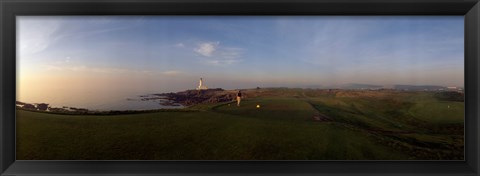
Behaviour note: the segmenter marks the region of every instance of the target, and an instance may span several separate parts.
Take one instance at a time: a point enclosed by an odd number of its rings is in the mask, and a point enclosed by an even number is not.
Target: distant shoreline
[[[63,106],[64,107],[51,107],[46,103],[28,103],[16,101],[16,108],[22,110],[55,114],[80,115],[111,115],[132,114],[158,112],[194,112],[199,110],[190,109],[189,107],[199,104],[210,104],[230,102],[235,101],[235,97],[238,90],[226,90],[219,88],[213,88],[215,89],[197,90],[187,90],[179,92],[152,94],[150,94],[158,97],[148,98],[148,96],[141,96],[141,101],[145,101],[161,99],[167,100],[168,101],[158,103],[163,106],[184,106],[184,108],[163,108],[143,110],[92,110],[85,108],[79,108]],[[329,94],[335,94],[339,92],[376,91],[380,92],[384,91],[403,92],[434,92],[439,99],[451,99],[455,101],[464,101],[464,93],[459,91],[437,90],[409,90],[387,89],[304,89],[302,90],[309,91],[321,92]],[[277,89],[300,89],[298,88],[258,88],[246,89],[241,89],[245,95],[253,97],[262,96],[260,92]]]
[[[162,112],[196,112],[199,111],[194,109],[178,108],[166,108],[162,109],[142,110],[119,110],[99,111],[85,109],[81,111],[49,111],[34,109],[30,109],[17,106],[16,109],[19,110],[44,113],[52,114],[67,115],[118,115],[139,114],[145,113]]]

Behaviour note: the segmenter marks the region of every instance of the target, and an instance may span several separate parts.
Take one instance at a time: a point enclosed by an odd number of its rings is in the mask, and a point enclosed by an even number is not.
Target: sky
[[[118,96],[120,94],[173,92],[196,88],[198,79],[203,76],[206,86],[230,89],[260,87],[312,87],[331,86],[352,83],[383,85],[405,84],[420,85],[464,86],[464,16],[459,16],[17,16],[17,87],[20,99],[38,100],[45,96],[60,97],[67,95],[83,95],[75,98]]]

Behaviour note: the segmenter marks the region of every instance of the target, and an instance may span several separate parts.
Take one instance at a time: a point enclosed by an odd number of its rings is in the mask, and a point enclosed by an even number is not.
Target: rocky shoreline
[[[113,115],[136,114],[142,113],[159,112],[195,112],[199,110],[187,109],[183,108],[169,109],[165,108],[165,109],[140,110],[113,110],[103,111],[91,110],[83,108],[79,108],[71,107],[64,106],[60,108],[54,107],[49,107],[49,104],[43,103],[26,103],[17,101],[16,106],[17,110],[22,110],[29,111],[46,113],[55,114],[78,115]]]
[[[209,103],[214,103],[227,102],[234,101],[236,96],[235,92],[231,91],[229,91],[219,88],[215,88],[217,89],[195,90],[188,90],[180,92],[175,93],[171,93],[153,94],[159,96],[164,96],[165,98],[163,99],[169,100],[169,102],[173,104],[177,103],[182,105],[185,106],[190,106],[198,104]]]
[[[97,113],[100,111],[92,111],[84,108],[66,107],[68,106],[58,107],[50,107],[49,104],[45,103],[28,103],[17,101],[16,102],[16,108],[19,109],[31,111],[46,112],[64,114],[82,114]]]

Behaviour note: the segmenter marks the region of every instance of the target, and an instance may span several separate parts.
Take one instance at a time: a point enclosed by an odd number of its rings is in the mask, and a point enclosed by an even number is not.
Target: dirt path
[[[321,113],[315,108],[313,104],[305,100],[305,102],[309,104],[314,111],[314,115],[312,117],[314,121],[323,122],[333,122],[334,120],[334,119],[328,116]],[[304,93],[303,94],[302,92],[303,96],[305,96]]]
[[[313,119],[316,121],[325,122],[329,122],[333,121],[333,119],[327,116],[316,112],[315,114],[314,112]]]

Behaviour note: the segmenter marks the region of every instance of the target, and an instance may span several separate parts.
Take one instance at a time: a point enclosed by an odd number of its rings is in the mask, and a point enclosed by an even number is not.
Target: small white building
[[[204,90],[208,89],[208,87],[204,85],[203,84],[203,78],[200,78],[199,82],[199,86],[195,89],[198,90]]]

